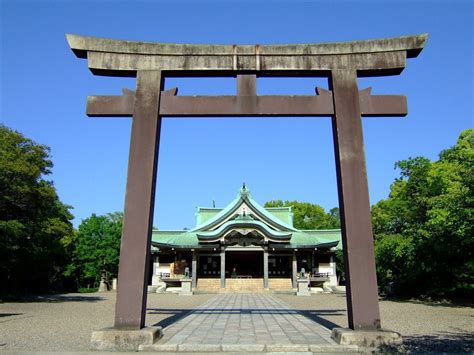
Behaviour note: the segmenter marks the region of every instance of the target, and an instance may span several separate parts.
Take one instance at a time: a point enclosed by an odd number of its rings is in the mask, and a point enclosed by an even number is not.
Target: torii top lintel
[[[422,50],[427,39],[427,34],[370,40],[313,44],[267,45],[212,45],[178,44],[126,41],[68,34],[67,39],[71,48],[79,58],[87,58],[89,67],[94,74],[109,76],[135,76],[138,70],[160,70],[173,72],[177,75],[210,75],[214,73],[219,76],[233,75],[237,72],[256,72],[260,75],[312,75],[337,69],[356,69],[360,76],[373,76],[399,74],[405,66],[406,58],[416,57]]]

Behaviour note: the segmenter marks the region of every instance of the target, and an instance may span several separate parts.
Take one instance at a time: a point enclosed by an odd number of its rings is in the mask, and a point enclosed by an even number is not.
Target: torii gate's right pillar
[[[344,345],[356,344],[364,346],[373,347],[383,344],[402,344],[402,338],[399,333],[381,329],[375,261],[371,217],[365,157],[359,93],[357,82],[357,71],[353,69],[331,70],[330,85],[333,95],[334,114],[332,118],[340,213],[346,277],[346,289],[348,324],[348,328],[333,328],[331,337],[337,342]]]
[[[334,109],[335,113],[332,120],[336,161],[336,166],[343,246],[346,275],[346,291],[349,328],[356,330],[367,329],[380,329],[380,321],[373,241],[370,208],[361,117],[359,93],[356,70],[332,70],[330,84],[333,94]]]

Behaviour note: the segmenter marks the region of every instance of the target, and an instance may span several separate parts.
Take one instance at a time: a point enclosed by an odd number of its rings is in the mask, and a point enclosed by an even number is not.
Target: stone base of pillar
[[[338,344],[345,345],[355,345],[365,347],[376,347],[386,345],[402,345],[402,337],[400,333],[388,330],[354,330],[346,328],[334,328],[332,331],[331,338],[335,340]]]
[[[181,282],[181,290],[179,294],[181,296],[189,296],[193,295],[192,286],[191,288],[192,282],[192,280],[190,279],[182,279]]]
[[[311,293],[308,286],[308,280],[306,279],[298,279],[297,282],[297,291],[296,295],[299,296],[310,296],[311,294]]]
[[[148,327],[138,330],[127,330],[123,329],[107,328],[93,332],[91,339],[91,348],[96,350],[111,351],[138,351],[139,345],[151,345],[162,336],[162,327]]]

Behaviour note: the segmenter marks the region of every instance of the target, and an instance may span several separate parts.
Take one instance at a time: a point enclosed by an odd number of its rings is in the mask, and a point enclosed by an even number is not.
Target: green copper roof
[[[239,192],[236,198],[225,209],[207,208],[198,208],[198,225],[190,231],[152,231],[152,245],[159,247],[186,248],[200,248],[209,247],[208,243],[218,243],[233,230],[253,230],[266,236],[269,243],[278,244],[278,248],[300,248],[335,247],[342,248],[340,230],[299,230],[293,227],[291,210],[287,207],[266,209],[252,199],[248,190],[244,185]]]
[[[207,208],[199,207],[197,208],[196,217],[196,225],[200,225],[217,215],[221,210],[222,212],[222,208]]]
[[[337,247],[337,249],[342,249],[341,232],[339,228],[334,230],[304,230],[297,233],[293,233],[290,243],[293,247],[313,246],[317,247],[316,243],[321,246],[326,245],[335,244],[331,246]]]
[[[229,205],[207,221],[195,227],[192,231],[201,231],[215,228],[226,219],[236,217],[236,213],[239,207],[244,203],[249,206],[256,215],[261,218],[274,227],[280,230],[298,231],[290,225],[280,220],[273,215],[251,198],[250,193],[244,184],[235,198]]]
[[[291,207],[264,207],[266,211],[267,211],[275,217],[287,224],[293,226],[293,214],[291,211]]]
[[[238,216],[236,219],[227,221],[215,230],[210,231],[206,232],[200,232],[196,233],[197,237],[201,240],[215,240],[222,237],[227,232],[232,229],[255,229],[260,231],[269,238],[278,240],[279,241],[289,241],[293,233],[272,230],[267,225],[260,221],[255,220],[252,216]]]

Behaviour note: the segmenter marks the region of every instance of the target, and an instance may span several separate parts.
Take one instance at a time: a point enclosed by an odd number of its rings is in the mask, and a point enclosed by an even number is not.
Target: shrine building
[[[152,269],[150,281],[153,285],[159,279],[171,284],[183,277],[186,266],[192,278],[192,288],[205,291],[242,290],[291,290],[296,288],[296,280],[303,268],[311,282],[330,285],[337,285],[335,250],[342,248],[340,229],[330,230],[299,230],[294,227],[291,207],[277,207],[265,208],[252,199],[249,191],[244,184],[234,200],[225,208],[208,208],[198,207],[196,215],[196,227],[190,230],[178,230],[172,231],[154,230],[152,234]]]

